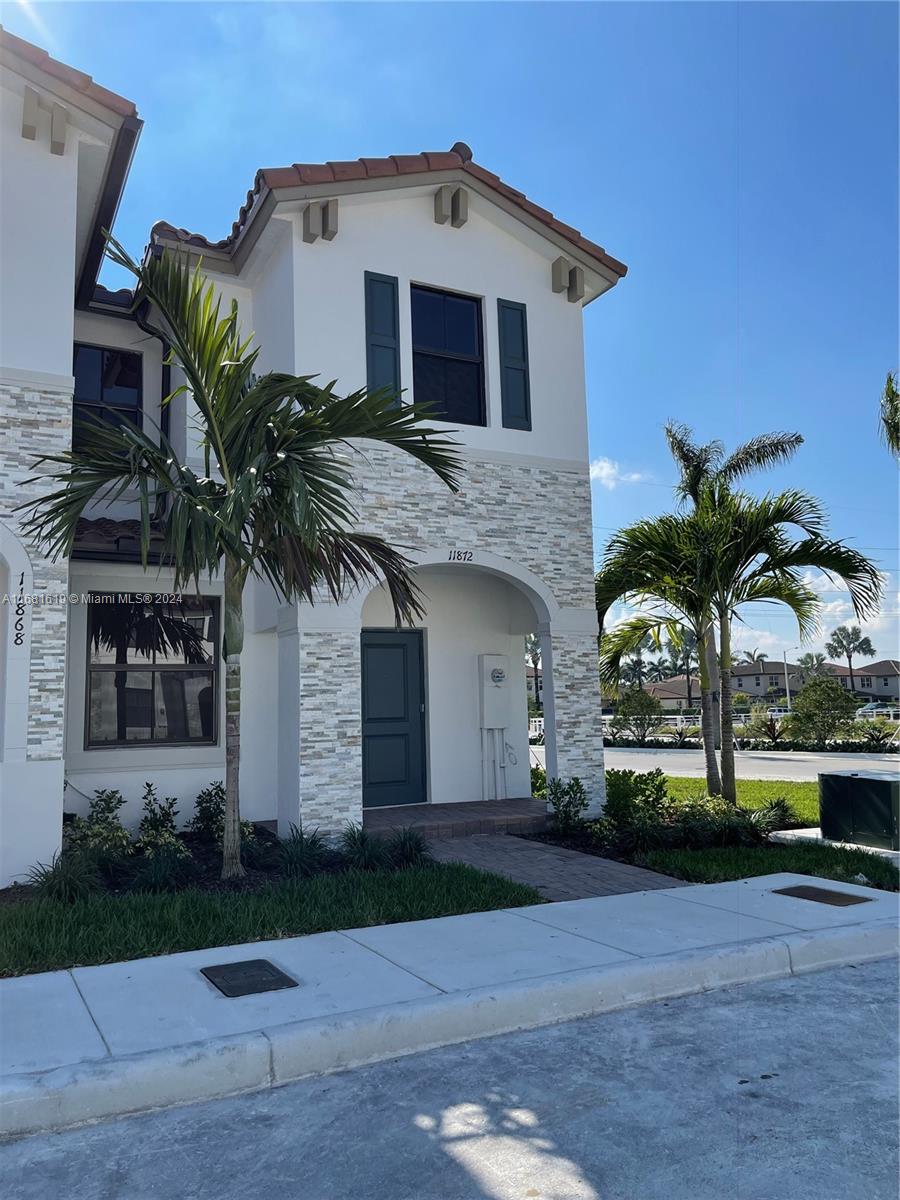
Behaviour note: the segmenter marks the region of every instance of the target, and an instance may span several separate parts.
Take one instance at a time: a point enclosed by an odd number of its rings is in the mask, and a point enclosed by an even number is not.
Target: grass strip
[[[538,891],[505,878],[461,864],[440,864],[397,871],[359,872],[317,876],[299,883],[275,883],[256,892],[217,892],[192,889],[166,894],[102,895],[67,904],[47,899],[0,905],[0,977],[113,962],[217,946],[491,910],[542,902]]]
[[[819,823],[818,781],[802,781],[739,779],[736,782],[738,803],[744,807],[752,809],[761,807],[769,801],[780,798],[787,800],[796,814],[798,823],[801,827],[816,827]],[[681,800],[706,793],[705,780],[696,778],[668,776],[668,789],[673,798]]]
[[[818,845],[794,846],[767,845],[756,847],[654,850],[633,856],[635,864],[691,883],[713,883],[784,872],[812,875],[841,882],[863,882],[855,878],[859,874],[866,877],[867,885],[888,891],[898,891],[900,873],[892,862],[880,856],[865,851]]]

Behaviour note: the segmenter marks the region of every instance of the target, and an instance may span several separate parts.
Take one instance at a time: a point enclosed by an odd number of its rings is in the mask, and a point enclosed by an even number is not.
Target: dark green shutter
[[[528,359],[526,307],[522,304],[500,299],[498,305],[499,351],[500,355],[502,418],[504,427],[531,431],[530,389]]]
[[[367,359],[367,387],[372,390],[386,387],[399,394],[400,390],[400,360],[398,282],[397,278],[369,272],[365,272],[365,303]]]

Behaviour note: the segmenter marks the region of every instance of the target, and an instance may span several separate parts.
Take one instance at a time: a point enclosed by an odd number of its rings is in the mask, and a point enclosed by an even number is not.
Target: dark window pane
[[[411,294],[412,304],[412,331],[414,348],[441,350],[445,348],[444,313],[444,298],[442,294],[414,287]]]
[[[104,353],[103,380],[103,400],[109,404],[120,407],[139,408],[141,403],[141,357],[134,353],[108,349]]]
[[[91,671],[90,676],[89,701],[89,745],[126,744],[130,742],[151,740],[153,731],[153,677],[150,671]]]
[[[180,605],[114,603],[98,601],[91,604],[89,614],[89,661],[93,665],[126,663],[184,665],[212,664],[215,660],[216,630],[215,613],[211,600],[188,598]]]
[[[155,673],[154,705],[155,709],[154,740],[171,742],[208,741],[212,739],[214,726],[214,689],[212,671],[172,671]]]
[[[446,366],[445,387],[447,420],[469,424],[483,424],[481,388],[481,364],[462,360],[449,359],[444,361]]]
[[[101,386],[102,350],[93,347],[76,345],[74,349],[74,397],[76,401],[87,401],[99,403],[101,399]]]
[[[479,357],[479,332],[478,327],[479,305],[472,299],[447,295],[445,299],[445,349],[451,353]]]
[[[417,352],[414,356],[414,399],[417,404],[430,405],[436,416],[445,414],[446,409],[444,360]]]

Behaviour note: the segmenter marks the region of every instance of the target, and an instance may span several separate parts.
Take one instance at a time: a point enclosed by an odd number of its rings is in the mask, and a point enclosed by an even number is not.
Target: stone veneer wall
[[[413,550],[446,546],[486,551],[523,565],[544,580],[561,606],[593,610],[593,562],[589,472],[505,461],[466,459],[461,491],[453,495],[432,473],[401,452],[371,444],[353,455],[352,473],[359,486],[357,501],[360,529],[383,536],[394,546]],[[361,680],[359,632],[304,630],[300,619],[300,816],[305,827],[332,831],[361,818]],[[587,790],[592,814],[599,813],[605,798],[596,635],[552,631],[553,673],[559,776],[580,776]]]
[[[362,739],[361,734],[361,650],[359,632],[304,632],[301,626],[299,637],[300,702],[299,709],[300,813],[305,830],[321,828],[323,832],[339,829],[349,822],[359,822],[361,818]]]
[[[561,606],[593,607],[593,556],[590,486],[587,464],[583,471],[466,457],[460,492],[453,494],[433,473],[402,452],[369,443],[353,457],[352,474],[359,484],[358,507],[360,529],[380,534],[396,546],[422,548],[449,545],[491,552],[527,567],[545,581]]]
[[[35,474],[34,462],[39,457],[69,449],[71,442],[72,412],[72,391],[3,383],[0,387],[0,520],[17,535],[21,515],[14,511],[20,504],[50,489],[38,483],[24,487],[22,481]],[[36,604],[31,607],[31,649],[28,700],[27,752],[29,760],[61,760],[63,751],[67,604],[55,603],[51,605]],[[47,592],[63,595],[68,592],[68,566],[65,561],[52,563],[40,549],[22,539],[32,565],[34,593]]]

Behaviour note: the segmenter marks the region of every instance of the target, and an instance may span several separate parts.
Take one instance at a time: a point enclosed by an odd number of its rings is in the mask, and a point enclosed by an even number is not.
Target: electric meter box
[[[485,729],[506,729],[510,724],[510,692],[508,655],[483,654],[478,656],[479,688],[481,727]]]

